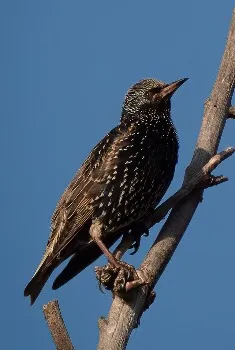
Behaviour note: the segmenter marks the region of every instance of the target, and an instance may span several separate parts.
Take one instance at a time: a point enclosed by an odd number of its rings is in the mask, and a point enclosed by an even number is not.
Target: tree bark
[[[57,350],[74,350],[74,348],[71,341],[61,314],[58,301],[54,300],[43,306],[43,312],[52,336],[54,342]]]

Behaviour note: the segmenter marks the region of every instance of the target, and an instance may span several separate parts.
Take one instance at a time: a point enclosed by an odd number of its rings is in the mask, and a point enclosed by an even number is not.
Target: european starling
[[[97,259],[104,252],[110,263],[116,267],[120,267],[119,263],[108,249],[123,234],[129,231],[132,226],[143,222],[145,217],[159,203],[172,181],[178,157],[178,143],[177,134],[170,115],[170,99],[173,94],[187,79],[182,79],[169,84],[153,79],[144,79],[132,86],[127,93],[122,110],[120,124],[108,133],[91,152],[62,196],[52,217],[51,232],[43,258],[33,277],[25,289],[24,296],[31,296],[31,304],[33,304],[53,270],[66,259],[71,257],[69,263],[56,279],[52,288],[56,290]]]

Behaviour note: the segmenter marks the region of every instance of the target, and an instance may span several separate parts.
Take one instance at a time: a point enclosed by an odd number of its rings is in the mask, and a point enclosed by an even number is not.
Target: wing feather
[[[57,205],[51,220],[51,232],[43,259],[40,265],[40,267],[47,257],[47,265],[50,264],[53,259],[60,254],[63,249],[68,245],[84,226],[87,221],[91,219],[93,212],[93,207],[89,204],[93,198],[99,195],[102,185],[97,183],[94,180],[93,172],[99,173],[98,170],[104,159],[109,151],[110,146],[115,138],[120,132],[119,127],[116,127],[107,134],[97,145],[91,152],[80,168],[60,199]],[[48,255],[52,257],[48,259]]]

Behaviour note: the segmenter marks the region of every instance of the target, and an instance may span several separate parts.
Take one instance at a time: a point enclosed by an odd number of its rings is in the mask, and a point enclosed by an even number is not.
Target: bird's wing
[[[58,203],[51,220],[51,233],[49,238],[44,256],[38,268],[38,270],[46,259],[48,265],[56,256],[60,255],[61,251],[68,245],[89,220],[91,220],[93,212],[93,208],[90,204],[91,199],[99,195],[99,194],[102,189],[102,183],[96,182],[93,176],[93,173],[97,173],[111,146],[117,136],[120,132],[118,126],[109,132],[96,146],[91,152],[65,191]],[[78,244],[79,242],[79,234],[78,236]],[[82,237],[80,243],[82,245]]]
[[[123,190],[126,196],[129,195],[128,190],[127,177],[131,180],[143,177],[143,181],[146,181],[141,172],[146,163],[151,157],[151,152],[146,151],[144,156],[140,159],[138,152],[133,149],[139,149],[138,145],[141,141],[141,137],[135,125],[131,124],[129,128],[123,129],[119,126],[112,130],[92,151],[64,193],[58,204],[52,219],[52,231],[43,260],[47,260],[46,264],[50,264],[53,259],[57,257],[62,257],[66,258],[72,254],[76,248],[76,244],[81,245],[83,237],[79,233],[87,222],[92,219],[102,216],[103,207],[109,206],[110,199],[117,207],[120,203]],[[138,213],[133,212],[132,217],[127,214],[127,218],[112,230],[118,230],[129,225],[133,221],[137,219]],[[67,249],[70,242],[73,242],[71,248]],[[134,184],[138,191],[138,181]],[[87,236],[84,244],[88,243]],[[150,169],[153,166],[149,164]],[[139,159],[138,163],[135,159]]]
[[[25,289],[24,294],[31,297],[31,303],[34,303],[44,285],[54,269],[62,262],[70,256],[74,254],[76,250],[91,244],[89,232],[89,228],[94,217],[94,212],[97,208],[96,202],[97,198],[101,198],[107,186],[108,179],[119,159],[117,158],[112,159],[115,155],[120,145],[124,145],[128,142],[125,138],[125,133],[119,125],[111,131],[92,151],[62,196],[52,217],[51,232],[44,255],[35,273]],[[86,258],[84,261],[83,268],[90,262]]]

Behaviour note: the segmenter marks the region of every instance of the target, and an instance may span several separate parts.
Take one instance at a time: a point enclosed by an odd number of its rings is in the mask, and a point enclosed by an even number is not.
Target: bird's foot
[[[118,275],[119,269],[108,263],[107,265],[100,267],[95,267],[96,278],[97,278],[99,284],[99,288],[102,290],[101,286],[108,290],[112,290],[114,285],[115,279],[116,279]]]
[[[119,261],[120,266],[117,277],[116,278],[114,282],[113,288],[113,292],[117,294],[124,293],[128,291],[127,286],[128,283],[132,283],[133,282],[137,279],[139,279],[137,272],[133,266],[122,261]]]
[[[131,227],[129,233],[133,238],[133,245],[129,248],[134,250],[130,253],[130,255],[134,255],[139,249],[140,246],[141,236],[145,236],[145,237],[149,236],[149,230],[144,223],[140,222],[136,222],[138,223],[134,223]]]
[[[118,263],[119,267],[118,268],[109,263],[105,266],[101,267],[96,267],[95,270],[97,279],[99,283],[99,287],[103,286],[106,290],[111,290],[115,293],[125,298],[126,294],[131,290],[148,283],[146,281],[136,269],[131,265],[124,262],[119,261]]]

